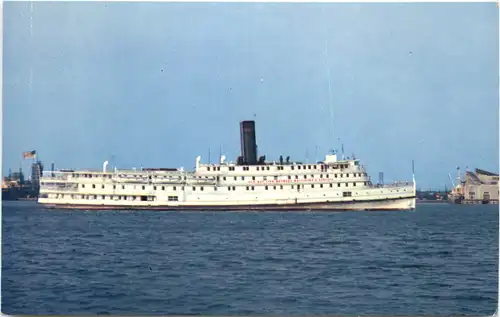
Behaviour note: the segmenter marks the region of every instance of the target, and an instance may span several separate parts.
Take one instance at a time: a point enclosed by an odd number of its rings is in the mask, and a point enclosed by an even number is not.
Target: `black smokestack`
[[[255,131],[255,121],[241,121],[240,124],[241,153],[243,160],[243,164],[254,165],[257,163],[257,151]]]

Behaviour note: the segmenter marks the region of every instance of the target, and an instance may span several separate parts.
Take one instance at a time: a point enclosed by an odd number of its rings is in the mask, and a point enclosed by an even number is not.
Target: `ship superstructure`
[[[170,210],[410,210],[415,208],[416,192],[415,181],[394,183],[385,185],[372,183],[365,168],[358,159],[349,159],[339,158],[335,152],[326,155],[324,160],[315,164],[306,164],[298,162],[291,162],[288,157],[275,162],[267,162],[264,156],[257,158],[257,148],[255,140],[255,122],[243,120],[240,124],[241,146],[241,155],[235,163],[229,162],[222,155],[218,164],[203,164],[200,157],[196,157],[196,168],[192,171],[177,169],[108,170],[106,161],[102,171],[78,170],[62,170],[45,173],[41,180],[39,203],[56,208],[101,209],[147,209]]]

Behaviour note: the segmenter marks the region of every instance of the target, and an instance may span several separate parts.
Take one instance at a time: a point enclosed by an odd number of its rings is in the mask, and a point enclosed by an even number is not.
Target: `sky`
[[[456,178],[457,166],[499,171],[499,57],[498,10],[495,3],[251,3],[43,2],[4,2],[3,81],[3,140],[2,173],[29,167],[30,161],[21,159],[23,151],[36,150],[47,170],[54,161],[57,168],[101,168],[105,159],[118,168],[145,167],[194,167],[196,156],[202,156],[202,162],[215,161],[221,152],[233,162],[240,153],[239,124],[240,120],[255,120],[258,152],[269,160],[278,160],[280,155],[304,162],[320,161],[328,150],[344,147],[346,156],[355,155],[366,167],[374,181],[382,171],[386,181],[411,180],[413,159],[418,188],[450,188],[449,172]]]

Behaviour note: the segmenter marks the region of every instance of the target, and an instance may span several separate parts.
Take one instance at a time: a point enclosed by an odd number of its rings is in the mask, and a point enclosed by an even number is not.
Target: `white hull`
[[[169,205],[153,204],[143,205],[139,204],[135,205],[111,204],[94,203],[86,204],[61,203],[60,201],[52,201],[54,202],[45,201],[43,204],[50,208],[69,209],[96,210],[132,210],[136,209],[141,210],[208,210],[237,210],[252,211],[256,210],[263,211],[292,211],[297,210],[320,211],[339,211],[386,210],[411,210],[415,209],[415,198],[400,198],[396,199],[391,199],[375,201],[370,201],[358,202],[354,201],[334,202],[296,203],[268,204],[261,204],[245,205],[247,204],[231,205],[227,204],[223,205],[184,204],[180,205]]]

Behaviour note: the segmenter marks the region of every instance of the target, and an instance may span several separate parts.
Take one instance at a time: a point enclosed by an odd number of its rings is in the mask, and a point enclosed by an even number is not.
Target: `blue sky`
[[[210,147],[212,162],[221,151],[233,161],[239,153],[239,120],[256,119],[258,151],[269,159],[278,159],[280,154],[302,161],[320,159],[323,153],[343,143],[347,155],[355,154],[365,164],[374,181],[382,170],[387,181],[411,179],[411,160],[415,160],[416,176],[419,188],[449,187],[448,172],[456,173],[456,165],[498,171],[499,138],[498,11],[494,3],[387,3],[383,4],[325,3],[178,3],[34,2],[32,15],[29,2],[4,2],[3,113],[3,175],[30,163],[21,161],[21,152],[36,149],[48,169],[53,160],[59,168],[102,168],[102,161],[109,160],[120,168],[139,167],[193,167],[198,154],[206,162]]]

